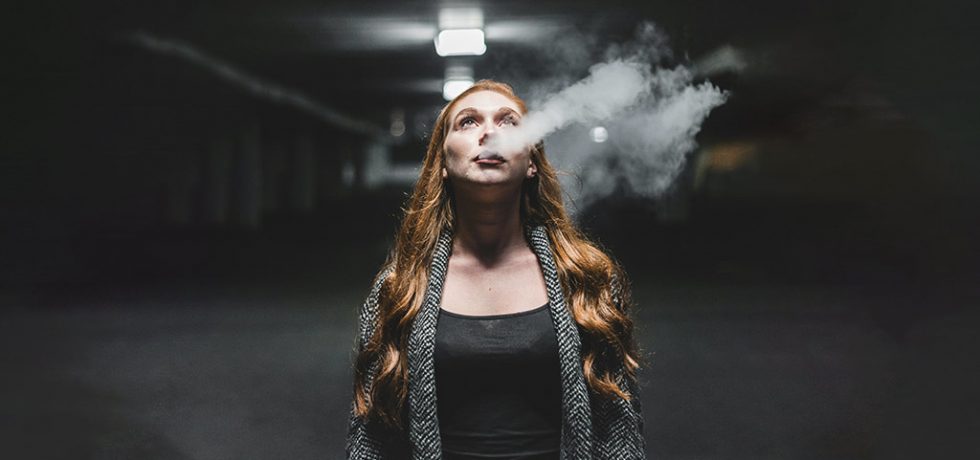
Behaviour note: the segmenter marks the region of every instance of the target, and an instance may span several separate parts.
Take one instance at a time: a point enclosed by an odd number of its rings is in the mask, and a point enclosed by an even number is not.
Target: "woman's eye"
[[[471,117],[466,117],[468,118],[464,118],[460,123],[460,127],[464,127],[475,124],[475,120]]]
[[[517,120],[513,117],[507,116],[509,117],[505,117],[502,121],[504,123],[512,125],[517,125]]]

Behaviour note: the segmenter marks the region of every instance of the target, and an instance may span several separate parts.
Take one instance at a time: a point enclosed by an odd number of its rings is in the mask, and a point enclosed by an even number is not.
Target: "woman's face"
[[[454,184],[481,185],[492,185],[521,184],[525,178],[533,177],[537,169],[531,161],[529,148],[507,151],[491,148],[489,141],[496,136],[504,136],[520,124],[522,116],[519,106],[509,98],[497,92],[485,90],[472,93],[457,101],[449,116],[449,127],[444,145],[446,154],[445,167],[442,172],[444,178],[449,178]]]

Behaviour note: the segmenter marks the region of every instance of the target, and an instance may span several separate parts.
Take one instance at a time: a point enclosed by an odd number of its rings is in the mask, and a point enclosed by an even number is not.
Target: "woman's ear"
[[[526,178],[532,178],[536,175],[537,171],[536,165],[532,162],[531,162],[528,169]]]
[[[446,179],[448,177],[448,173],[445,167],[444,166],[441,170],[441,175],[443,179]]]

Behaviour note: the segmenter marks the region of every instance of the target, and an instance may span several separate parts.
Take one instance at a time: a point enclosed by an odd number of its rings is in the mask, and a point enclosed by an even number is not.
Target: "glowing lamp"
[[[443,96],[445,100],[450,101],[467,89],[471,87],[474,83],[473,78],[460,78],[448,79],[448,78],[444,81],[443,90]]]
[[[601,126],[596,126],[590,130],[590,136],[593,142],[597,143],[601,143],[605,142],[608,138],[608,133],[607,129]]]
[[[486,52],[485,36],[482,29],[449,29],[440,31],[434,41],[437,53],[441,56],[482,55]]]

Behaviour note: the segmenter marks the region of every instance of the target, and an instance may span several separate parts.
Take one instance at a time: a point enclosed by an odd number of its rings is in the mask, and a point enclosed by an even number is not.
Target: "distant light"
[[[448,101],[453,99],[461,93],[473,85],[475,80],[473,68],[469,65],[456,63],[452,64],[446,66],[443,88],[443,98]]]
[[[475,7],[449,7],[440,9],[438,19],[438,26],[440,30],[455,29],[482,29],[484,26],[483,12],[481,8]]]
[[[355,183],[356,177],[356,171],[354,165],[350,161],[346,161],[341,168],[341,182],[346,186],[350,187]]]
[[[596,126],[590,130],[590,136],[593,142],[597,143],[601,143],[605,142],[608,138],[608,132],[605,127],[600,126]]]
[[[443,96],[445,100],[450,101],[467,89],[471,87],[474,83],[473,78],[468,79],[446,79],[443,86]]]
[[[480,29],[449,29],[440,31],[434,41],[436,49],[438,55],[443,56],[474,55],[483,55],[486,51],[485,39],[484,32]]]
[[[390,134],[394,137],[401,137],[405,133],[406,129],[404,122],[393,122],[390,127]]]
[[[389,130],[391,135],[394,137],[401,137],[406,132],[405,117],[405,113],[403,109],[399,108],[392,109],[390,126]]]

